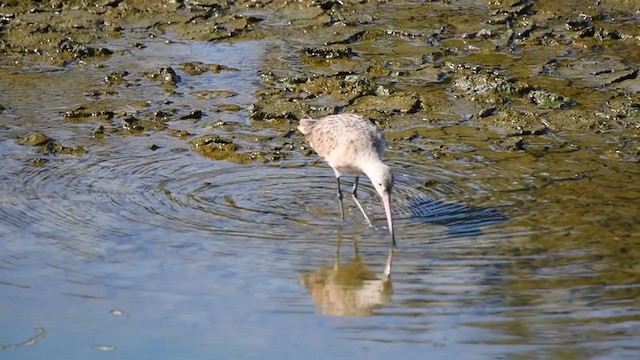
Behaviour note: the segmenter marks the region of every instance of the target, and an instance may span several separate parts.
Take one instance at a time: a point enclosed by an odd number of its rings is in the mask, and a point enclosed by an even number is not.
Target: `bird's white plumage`
[[[382,199],[393,245],[395,247],[395,240],[390,201],[390,196],[394,183],[393,175],[390,169],[383,161],[383,157],[385,149],[385,140],[383,135],[373,123],[365,117],[355,114],[337,114],[315,119],[307,117],[301,119],[298,128],[303,133],[313,149],[332,167],[338,180],[338,194],[340,201],[341,214],[345,216],[342,207],[342,196],[339,179],[345,173],[358,175],[365,174],[369,177],[374,187]],[[369,223],[370,221],[357,198],[357,179],[352,193],[355,201]],[[389,275],[393,250],[392,246],[388,259],[385,276]]]

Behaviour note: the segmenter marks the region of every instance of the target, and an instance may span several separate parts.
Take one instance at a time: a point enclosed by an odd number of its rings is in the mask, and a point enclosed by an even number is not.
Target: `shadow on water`
[[[403,212],[407,212],[410,221],[421,224],[435,224],[445,226],[447,230],[447,235],[452,236],[478,236],[482,234],[482,228],[491,225],[496,225],[504,222],[508,219],[501,211],[495,208],[483,207],[464,204],[452,203],[431,198],[425,195],[407,199],[407,209]]]

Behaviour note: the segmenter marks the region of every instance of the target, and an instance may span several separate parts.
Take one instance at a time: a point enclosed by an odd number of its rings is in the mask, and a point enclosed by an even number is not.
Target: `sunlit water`
[[[55,358],[113,358],[185,358],[415,358],[451,359],[456,358],[632,358],[639,353],[640,311],[637,267],[601,245],[603,233],[598,211],[583,210],[590,201],[564,192],[556,197],[546,195],[544,180],[564,175],[544,172],[548,164],[525,171],[518,167],[518,155],[500,160],[471,156],[441,160],[409,153],[405,144],[394,142],[388,158],[397,176],[393,205],[399,242],[390,283],[380,280],[390,243],[379,198],[365,179],[359,195],[377,228],[368,228],[348,195],[346,221],[340,222],[333,171],[301,153],[272,164],[236,164],[209,160],[195,153],[186,142],[160,133],[87,140],[94,123],[70,125],[55,117],[75,104],[73,95],[63,96],[55,83],[36,99],[1,95],[15,110],[4,113],[0,146],[0,291],[0,358],[44,359]],[[223,78],[211,77],[191,86],[222,88],[233,81],[239,104],[247,106],[258,83],[256,60],[245,57],[261,52],[242,45],[198,45],[198,51],[175,50],[159,60],[157,64],[195,60],[232,63],[241,70]],[[29,165],[34,150],[17,144],[15,136],[43,129],[54,138],[86,146],[91,150],[83,156],[56,155],[44,166]],[[617,252],[639,241],[627,218],[617,215],[621,225],[610,231],[620,242]],[[99,81],[102,74],[92,69],[74,69],[88,81]],[[142,51],[120,60],[137,63],[158,53]],[[160,95],[143,87],[129,93],[144,99]],[[207,133],[196,122],[173,125]],[[590,181],[609,176],[596,167]],[[195,54],[225,54],[220,57],[197,59]],[[599,198],[602,205],[625,198]],[[453,133],[450,142],[459,142],[466,136]],[[235,120],[249,123],[241,112]],[[623,193],[637,195],[637,186]],[[555,221],[563,215],[576,221]],[[58,77],[56,71],[40,77]],[[189,106],[188,97],[178,105]]]

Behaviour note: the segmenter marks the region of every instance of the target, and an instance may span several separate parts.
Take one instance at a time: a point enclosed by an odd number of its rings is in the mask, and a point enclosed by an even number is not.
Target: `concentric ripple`
[[[538,255],[536,241],[543,243],[546,236],[563,228],[553,228],[530,235],[526,220],[514,226],[514,217],[522,216],[507,205],[522,194],[502,197],[497,206],[492,197],[491,183],[468,178],[498,176],[491,164],[415,161],[390,158],[396,180],[392,201],[399,247],[392,272],[393,289],[376,286],[387,256],[388,237],[381,202],[367,178],[362,179],[358,196],[377,227],[369,229],[348,194],[354,178],[344,177],[346,220],[341,225],[336,195],[336,182],[330,167],[302,155],[278,164],[238,164],[211,161],[191,151],[171,151],[169,145],[152,152],[148,147],[135,148],[137,139],[122,138],[123,144],[79,157],[57,156],[41,167],[33,166],[19,156],[1,164],[0,189],[6,196],[0,208],[3,235],[30,235],[34,241],[23,241],[23,236],[4,236],[4,245],[13,255],[0,263],[14,275],[2,281],[14,291],[29,289],[41,279],[37,275],[21,276],[14,269],[28,269],[30,254],[45,254],[41,273],[60,273],[63,295],[105,300],[121,290],[138,297],[150,290],[170,298],[185,296],[185,309],[195,300],[234,289],[240,282],[247,290],[265,284],[261,291],[274,301],[268,311],[287,313],[310,313],[314,304],[296,288],[301,274],[316,280],[305,283],[315,304],[325,304],[324,300],[354,306],[357,313],[376,314],[370,322],[339,327],[347,337],[361,341],[422,342],[447,338],[451,328],[464,327],[455,343],[488,342],[504,328],[507,333],[514,320],[523,318],[544,332],[553,330],[554,324],[572,322],[571,315],[557,317],[566,305],[557,299],[579,306],[585,317],[594,316],[586,301],[600,288],[599,276],[592,276],[591,261],[579,252],[560,249]],[[368,294],[381,295],[366,303],[350,301]],[[578,278],[586,285],[568,290],[566,284]],[[572,294],[584,293],[585,305],[575,303]],[[545,303],[546,308],[527,303],[529,297]],[[342,240],[342,259],[337,257],[336,244]],[[636,309],[628,310],[630,319],[637,319]],[[539,293],[531,288],[549,288],[548,293]],[[574,321],[571,330],[579,330],[582,324]],[[362,258],[354,256],[358,244]],[[403,323],[406,328],[398,329],[395,323]]]
[[[359,199],[374,222],[375,228],[369,228],[349,195],[354,177],[345,177],[343,182],[345,221],[340,220],[334,174],[326,164],[314,165],[315,157],[300,157],[277,164],[239,164],[211,161],[190,151],[171,151],[169,145],[154,151],[143,145],[141,152],[135,150],[139,140],[123,138],[116,148],[98,149],[81,157],[56,157],[40,168],[19,160],[6,163],[0,183],[0,191],[6,194],[4,203],[0,205],[0,220],[14,229],[33,234],[43,242],[87,258],[156,251],[149,244],[160,241],[171,248],[190,249],[189,257],[212,252],[248,252],[255,254],[270,251],[280,253],[263,267],[274,269],[281,263],[287,263],[292,255],[317,250],[324,254],[331,253],[339,230],[357,234],[372,245],[363,247],[382,256],[374,261],[383,261],[387,243],[386,223],[380,199],[366,177],[360,182]],[[487,244],[498,238],[490,226],[504,220],[504,215],[494,208],[466,201],[482,197],[482,188],[461,185],[466,172],[437,167],[438,163],[414,164],[391,159],[396,176],[392,203],[398,242],[402,253],[421,257],[441,246],[461,249],[480,245],[479,237]]]
[[[150,151],[141,154],[121,156],[95,154],[91,157],[57,159],[42,167],[23,165],[11,169],[0,182],[0,190],[8,194],[0,210],[2,221],[47,238],[58,239],[61,232],[76,239],[117,238],[132,236],[130,222],[143,227],[143,231],[154,232],[163,229],[259,239],[297,239],[309,234],[332,234],[332,229],[340,224],[335,181],[332,170],[325,166],[311,166],[301,162],[293,162],[285,165],[235,164],[212,162],[191,153]],[[398,236],[403,246],[408,249],[442,237],[477,235],[486,226],[503,220],[503,216],[495,209],[472,206],[452,199],[470,197],[475,195],[445,179],[460,175],[422,166],[410,168],[398,168],[393,203]],[[367,179],[363,179],[359,188],[359,198],[382,234],[386,224],[380,200]],[[345,196],[346,226],[362,224],[363,219],[350,197]],[[343,186],[346,196],[353,179],[346,176]],[[441,179],[430,186],[425,186],[424,173],[431,179]]]
[[[228,168],[200,171],[160,182],[157,188],[175,205],[192,212],[194,216],[181,216],[177,221],[188,227],[218,231],[246,236],[277,238],[288,235],[302,226],[327,226],[336,224],[335,214],[330,211],[338,208],[334,196],[322,196],[321,194],[334,194],[328,184],[330,179],[322,176],[320,171],[310,171],[296,167],[243,165]]]

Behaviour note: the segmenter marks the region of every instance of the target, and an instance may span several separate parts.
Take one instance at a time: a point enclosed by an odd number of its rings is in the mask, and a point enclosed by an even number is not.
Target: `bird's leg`
[[[358,241],[358,237],[356,233],[353,233],[352,236],[352,240],[354,255],[354,260],[360,260],[359,248]]]
[[[384,281],[388,281],[390,277],[391,273],[391,269],[394,251],[393,245],[390,249],[385,268],[383,275],[383,279]]]
[[[339,202],[340,211],[342,222],[344,222],[344,211],[342,199],[343,199],[343,195],[341,189],[340,182],[340,178],[338,177],[336,177],[338,187],[337,191],[337,195]]]
[[[357,198],[357,190],[359,178],[360,177],[356,176],[353,188],[351,193],[356,204],[362,213],[365,219],[369,226],[373,227],[373,225],[369,218],[364,209]]]
[[[343,234],[341,230],[339,230],[337,235],[336,252],[336,257],[334,265],[334,269],[337,271],[339,267],[340,257],[340,249],[341,243],[343,239]]]

